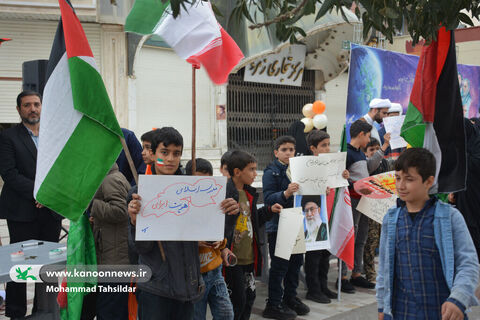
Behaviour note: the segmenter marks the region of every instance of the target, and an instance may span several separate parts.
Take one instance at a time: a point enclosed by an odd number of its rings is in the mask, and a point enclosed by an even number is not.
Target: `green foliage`
[[[362,19],[364,36],[367,37],[372,29],[379,30],[391,43],[396,32],[401,29],[404,23],[415,44],[422,38],[429,42],[436,39],[437,32],[440,27],[444,26],[449,30],[454,30],[460,22],[473,27],[472,19],[462,11],[469,12],[473,18],[480,18],[480,0],[235,0],[235,6],[231,14],[230,19],[237,23],[244,17],[253,24],[253,28],[274,25],[276,29],[276,36],[282,41],[296,42],[296,35],[304,35],[304,30],[294,25],[303,16],[315,14],[317,20],[333,10],[340,14],[347,21],[344,11],[356,4],[355,14]],[[201,0],[170,0],[174,16],[178,15],[181,6]],[[215,12],[220,12],[214,8]],[[255,12],[252,17],[251,12]]]

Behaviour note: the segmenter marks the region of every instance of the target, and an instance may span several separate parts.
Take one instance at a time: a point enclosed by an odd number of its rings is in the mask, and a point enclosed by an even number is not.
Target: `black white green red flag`
[[[437,163],[437,192],[445,193],[459,191],[465,189],[466,169],[466,145],[462,104],[459,87],[455,47],[454,33],[442,27],[438,32],[437,41],[433,41],[430,45],[423,47],[417,68],[413,87],[404,123],[401,130],[401,136],[413,147],[423,147],[429,150],[435,155]]]
[[[123,136],[83,29],[69,2],[65,0],[59,0],[62,18],[57,29],[47,69],[47,81],[44,91],[42,117],[40,124],[38,154],[34,194],[38,202],[71,220],[76,220],[83,214],[101,183],[118,156],[122,148],[120,140]]]

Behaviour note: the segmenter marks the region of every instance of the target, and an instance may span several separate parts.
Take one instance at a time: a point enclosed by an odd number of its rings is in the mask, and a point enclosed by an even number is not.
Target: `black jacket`
[[[262,245],[266,244],[265,222],[271,219],[274,213],[271,212],[270,207],[265,206],[259,209],[257,209],[258,194],[255,188],[245,184],[244,189],[250,204],[251,218],[254,236],[253,242],[254,250],[254,269],[257,276],[260,276],[263,264],[262,254],[260,249]],[[234,215],[226,215],[225,224],[225,236],[227,240],[227,248],[233,249],[232,244],[235,226],[238,218],[238,214]],[[238,202],[239,198],[239,194],[231,178],[227,183],[226,198],[233,198]]]
[[[284,208],[292,208],[294,203],[294,195],[287,199],[285,198],[284,191],[287,190],[288,186],[291,182],[286,173],[288,165],[281,164],[277,158],[265,168],[263,178],[262,177],[264,201],[266,205],[271,206],[278,202]],[[279,216],[275,216],[266,224],[266,231],[269,233],[277,232],[279,219]]]
[[[48,208],[36,208],[33,195],[36,170],[37,149],[25,126],[21,123],[13,127],[5,130],[0,135],[0,174],[5,182],[0,197],[0,218],[20,222],[31,222],[35,220],[39,214],[51,214],[57,221],[63,218]]]
[[[203,296],[204,288],[204,284],[200,269],[199,253],[197,241],[163,241],[161,242],[165,252],[166,261],[163,261],[157,241],[134,241],[136,251],[139,255],[139,264],[143,264],[149,266],[152,272],[152,278],[147,282],[141,282],[137,283],[138,289],[160,296],[182,301],[197,301]],[[137,193],[137,185],[131,188],[127,197],[127,204],[131,201],[133,193]],[[135,239],[135,226],[129,224],[131,239]],[[177,170],[176,175],[180,175],[181,171]],[[151,172],[155,174],[154,167]]]

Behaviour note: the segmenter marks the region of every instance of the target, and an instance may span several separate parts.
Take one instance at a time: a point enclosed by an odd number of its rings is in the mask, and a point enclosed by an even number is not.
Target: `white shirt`
[[[362,117],[366,120],[367,124],[368,122],[371,126],[372,124],[371,137],[374,138],[381,144],[381,140],[377,129],[376,128],[374,124],[374,120],[370,117],[368,113]]]

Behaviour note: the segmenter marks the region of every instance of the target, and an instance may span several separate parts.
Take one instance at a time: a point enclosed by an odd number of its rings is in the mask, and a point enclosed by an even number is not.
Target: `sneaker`
[[[345,293],[354,294],[356,291],[353,285],[346,279],[342,279],[341,282],[341,291]]]
[[[370,282],[365,278],[363,276],[359,276],[354,278],[352,277],[350,280],[350,281],[354,286],[363,287],[361,288],[373,289],[375,288],[375,284],[371,282]]]
[[[309,313],[310,312],[310,308],[305,304],[297,297],[294,297],[294,298],[284,301],[285,305],[286,305],[291,309],[296,312],[297,315],[305,315]]]
[[[267,303],[266,307],[264,310],[262,315],[264,318],[282,320],[291,320],[295,319],[297,315],[295,311],[291,310],[288,306],[284,305],[283,303],[277,306],[274,306]]]
[[[327,288],[322,292],[329,298],[332,299],[336,299],[338,297],[337,293],[332,291]]]
[[[319,303],[326,304],[331,303],[331,301],[329,297],[325,294],[323,292],[317,293],[311,293],[307,292],[306,297],[306,299]]]

